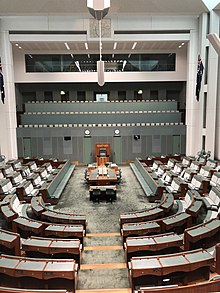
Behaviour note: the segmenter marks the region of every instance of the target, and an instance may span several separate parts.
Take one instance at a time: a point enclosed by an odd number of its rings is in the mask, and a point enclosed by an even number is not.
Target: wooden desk
[[[41,289],[42,287],[47,289],[52,288],[57,285],[58,280],[62,279],[62,287],[66,289],[71,289],[71,291],[75,292],[76,283],[75,281],[77,270],[77,265],[75,261],[71,259],[62,260],[56,259],[51,260],[47,259],[36,259],[24,257],[20,257],[4,255],[0,255],[0,272],[3,276],[7,276],[7,278],[0,278],[0,285],[4,284],[5,279],[16,287],[20,287],[22,282],[23,288],[28,284],[28,288],[32,287]],[[68,285],[66,287],[66,280],[67,282]]]
[[[25,293],[23,292],[28,293],[68,293],[68,291],[66,290],[61,290],[63,289],[59,290],[53,289],[54,290],[47,289],[49,290],[41,289],[30,289],[14,288],[14,287],[12,288],[10,284],[9,286],[11,287],[0,287],[0,293]]]
[[[154,236],[134,237],[130,237],[126,238],[125,246],[125,250],[128,262],[131,258],[135,256],[139,256],[156,255],[178,252],[180,251],[180,246],[184,245],[183,244],[183,238],[180,236],[174,233],[169,233],[165,234],[162,234]]]
[[[53,256],[54,258],[58,255],[61,256],[62,254],[62,258],[73,258],[80,266],[81,252],[81,247],[80,240],[78,239],[57,239],[49,238],[35,237],[31,237],[23,240],[22,245],[22,250],[24,250],[26,254],[26,256],[35,257],[33,258],[42,257],[49,256]]]
[[[116,175],[116,171],[113,169],[105,167],[99,167],[95,169],[92,169],[89,174],[88,181],[89,184],[96,185],[102,185],[100,186],[116,184],[118,183],[118,179]]]
[[[125,223],[130,223],[146,221],[153,220],[157,218],[162,217],[164,214],[164,210],[158,207],[156,207],[154,208],[149,210],[133,212],[134,213],[129,213],[120,215],[120,223],[121,225]]]
[[[159,224],[154,221],[150,222],[132,223],[127,223],[122,225],[122,230],[121,230],[123,238],[123,242],[125,242],[126,237],[131,236],[135,236],[152,234],[159,233],[161,232],[161,228]]]
[[[67,237],[80,239],[80,241],[83,245],[83,238],[85,234],[85,231],[82,225],[63,225],[61,224],[59,225],[52,224],[45,228],[45,236],[51,236],[63,238],[69,238]]]
[[[185,228],[190,227],[191,223],[191,215],[187,214],[184,212],[182,213],[180,213],[173,216],[167,217],[167,218],[162,220],[161,223],[161,227],[163,232],[166,232],[171,230],[176,232],[179,233],[183,232]]]
[[[131,261],[129,266],[132,284],[133,293],[136,286],[149,285],[164,285],[163,281],[166,276],[169,280],[167,285],[174,284],[181,284],[186,285],[190,282],[194,281],[209,280],[210,265],[211,267],[214,263],[214,258],[208,251],[201,249],[197,250],[174,254],[161,256],[145,257],[138,258],[138,257],[131,258]]]
[[[26,236],[31,234],[33,233],[36,235],[43,235],[44,229],[45,228],[43,223],[23,217],[18,217],[18,218],[13,220],[12,224],[12,228],[14,232],[21,234],[24,234],[21,236]]]
[[[220,232],[220,220],[218,219],[213,219],[208,222],[202,224],[185,230],[184,233],[184,249],[187,250],[194,249],[200,247],[210,247],[216,240],[216,243],[219,242]]]
[[[54,211],[50,210],[46,210],[41,213],[41,219],[44,220],[55,223],[72,224],[80,224],[84,226],[84,230],[86,227],[86,217],[85,215],[69,214],[61,213]]]
[[[8,255],[11,251],[11,253],[19,256],[21,254],[20,243],[20,235],[16,233],[11,232],[1,229],[0,228],[0,250],[1,252],[5,252],[7,251]],[[2,250],[1,248],[2,246],[3,248]]]
[[[31,207],[33,212],[37,215],[39,219],[44,220],[55,223],[74,224],[80,224],[84,226],[84,230],[86,227],[86,216],[82,214],[62,213],[57,211],[51,210],[48,207],[41,196],[37,197],[32,197],[31,202]]]
[[[8,205],[3,205],[1,208],[2,213],[7,222],[9,223],[11,222],[18,217],[17,211],[16,213],[11,207],[9,203]]]

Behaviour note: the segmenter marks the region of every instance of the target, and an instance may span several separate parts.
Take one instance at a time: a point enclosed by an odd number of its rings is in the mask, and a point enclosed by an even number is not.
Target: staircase
[[[122,244],[122,239],[119,233],[92,233],[86,235],[84,243],[84,248],[82,254],[81,266],[79,272],[78,277],[78,281],[76,293],[94,293],[98,292],[111,293],[131,293],[130,285],[128,275],[128,271],[124,256],[124,252]]]

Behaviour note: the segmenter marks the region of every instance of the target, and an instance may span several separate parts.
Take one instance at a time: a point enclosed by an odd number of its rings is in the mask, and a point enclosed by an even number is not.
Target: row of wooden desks
[[[164,218],[159,219],[157,220],[144,222],[136,223],[126,223],[122,225],[122,226],[121,232],[123,237],[124,243],[127,236],[138,236],[151,235],[157,233],[175,232],[179,233],[183,233],[184,229],[191,226],[191,215],[187,214],[184,212],[175,215]]]
[[[166,234],[161,234],[153,236],[137,237],[129,237],[127,238],[125,244],[124,242],[126,257],[127,261],[130,261],[131,257],[138,256],[153,255],[157,255],[178,252],[180,251],[180,247],[183,246],[183,237],[174,233],[168,233]]]
[[[81,245],[79,240],[77,239],[55,239],[49,238],[35,237],[33,236],[27,239],[23,239],[22,244],[22,250],[24,250],[26,254],[26,256],[37,257],[41,257],[46,256],[55,258],[59,256],[62,256],[62,258],[73,258],[78,264],[80,267],[81,253],[82,245]]]
[[[4,255],[0,255],[0,270],[1,276],[6,276],[0,279],[0,286],[5,285],[6,280],[15,287],[19,286],[23,282],[28,283],[29,287],[34,288],[45,288],[47,289],[58,288],[57,281],[59,280],[61,288],[64,289],[69,289],[75,292],[76,286],[76,277],[78,269],[78,265],[76,264],[75,260],[71,259],[54,259],[50,260],[46,259],[38,259],[23,257]]]
[[[6,230],[0,229],[0,253],[4,252],[5,253],[14,254],[19,256],[21,253],[20,244],[21,246],[20,239],[20,235],[16,233],[10,232]]]
[[[85,231],[83,225],[73,225],[59,224],[55,224],[37,221],[33,220],[23,217],[17,217],[19,218],[13,220],[12,224],[12,228],[14,232],[19,233],[25,238],[33,234],[39,236],[49,236],[63,238],[75,238],[80,239],[80,240],[83,245],[83,240],[85,233]]]
[[[191,282],[202,280],[209,280],[210,267],[214,264],[214,258],[208,251],[201,249],[197,250],[174,254],[161,256],[143,257],[136,257],[132,258],[129,264],[130,274],[132,283],[132,287],[133,293],[136,287],[144,285],[165,285],[164,280],[166,277],[166,284],[181,284],[186,285]]]
[[[80,266],[81,255],[82,245],[79,239],[70,239],[54,238],[50,238],[36,237],[32,236],[27,239],[21,239],[19,234],[0,229],[0,253],[5,253],[19,256],[23,254],[24,251],[26,256],[30,256],[35,258],[38,257],[49,257],[47,258],[55,257],[59,258],[62,256],[63,259],[69,258],[73,258],[78,264]]]

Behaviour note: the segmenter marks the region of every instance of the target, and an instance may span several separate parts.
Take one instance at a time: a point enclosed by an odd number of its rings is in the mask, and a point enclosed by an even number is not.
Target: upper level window
[[[50,54],[46,55],[43,54],[37,55],[30,54],[25,56],[26,72],[96,72],[96,63],[100,58],[98,54],[90,54],[72,55],[74,54],[54,55]],[[176,59],[176,53],[167,53],[165,54],[114,54],[116,55],[108,54],[102,54],[102,60],[105,61],[105,71],[109,72],[148,71],[175,71]]]

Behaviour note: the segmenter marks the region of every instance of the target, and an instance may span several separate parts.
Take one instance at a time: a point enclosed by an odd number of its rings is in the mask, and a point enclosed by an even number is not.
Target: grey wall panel
[[[38,156],[38,137],[32,137],[31,140],[32,154],[32,156]]]
[[[129,153],[129,137],[122,137],[122,162],[126,162],[127,161],[127,157],[130,157],[131,159],[131,150]]]
[[[58,158],[61,158],[62,159],[66,157],[67,159],[68,157],[69,156],[64,156],[63,149],[63,137],[57,137],[57,146],[58,154]]]
[[[134,139],[134,135],[132,138],[132,153],[137,155],[135,156],[138,157],[141,155],[142,149],[142,140],[143,136],[140,136],[140,139],[136,140]]]
[[[126,162],[130,160],[134,160],[137,156],[144,157],[158,154],[158,150],[160,149],[162,153],[167,154],[172,153],[172,135],[181,135],[181,153],[185,153],[185,126],[180,125],[178,126],[165,126],[143,127],[117,127],[119,128],[122,140],[122,162]],[[32,151],[34,156],[44,156],[45,150],[43,150],[43,142],[44,138],[50,138],[52,142],[52,154],[47,156],[63,159],[68,159],[76,161],[83,162],[83,148],[84,130],[87,129],[82,127],[62,128],[52,128],[21,128],[17,129],[17,133],[19,144],[18,143],[19,154],[23,154],[22,143],[23,137],[31,137],[32,141]],[[91,130],[92,144],[92,152],[93,162],[95,159],[95,155],[94,151],[96,143],[110,143],[112,152],[114,152],[113,143],[114,127],[95,127],[93,128],[88,128]],[[70,136],[72,140],[71,148],[68,148],[68,154],[63,147],[63,140],[64,136]],[[139,144],[138,149],[134,147],[134,134],[139,134],[141,138]]]
[[[42,154],[40,155],[43,156],[44,148],[43,141],[43,137],[38,137],[37,144],[37,153],[38,153]],[[48,138],[50,138],[49,136]],[[52,155],[52,152],[51,153]],[[51,155],[50,156],[51,158]]]
[[[172,135],[167,135],[167,154],[172,154],[172,150],[173,146],[172,147],[173,141]]]
[[[42,153],[43,151],[43,156],[51,156],[53,152],[52,151],[52,138],[50,137],[44,137],[43,140],[43,148]]]
[[[153,155],[152,154],[152,135],[146,135],[146,147],[144,157],[147,156]]]
[[[72,139],[68,140],[64,140],[63,138],[63,151],[64,155],[72,155],[73,152]]]
[[[161,153],[161,135],[158,134],[154,134],[152,137],[152,150],[154,155],[157,155]]]
[[[77,158],[79,159],[76,159],[80,162],[83,162],[83,137],[77,137]]]
[[[57,158],[59,158],[58,155],[57,141],[57,137],[52,137],[52,157]]]
[[[17,137],[17,141],[18,153],[18,157],[23,157],[24,156],[23,153],[23,145],[22,140],[24,140],[20,137]]]
[[[184,154],[186,153],[186,135],[181,135],[181,153]]]
[[[21,115],[21,125],[31,124],[35,125],[44,124],[48,125],[53,124],[96,124],[100,123],[100,124],[123,123],[170,123],[181,122],[181,118],[182,114],[179,112],[168,112],[164,113],[148,113],[126,114],[123,113],[119,114],[83,114],[79,115],[75,114],[45,114]]]
[[[161,135],[161,153],[163,154],[167,154],[167,136],[165,135]]]
[[[142,152],[141,157],[145,157],[146,155],[146,135],[144,136],[142,136]]]
[[[79,159],[78,149],[78,145],[77,141],[78,137],[73,136],[72,139],[72,153],[73,159],[74,161],[78,161]]]
[[[86,102],[88,103],[80,102],[71,102],[53,103],[55,102],[47,103],[25,103],[25,112],[49,112],[53,111],[58,112],[74,112],[76,111],[81,112],[90,111],[94,112],[99,111],[103,112],[104,111],[142,111],[147,110],[145,111],[162,110],[177,110],[177,101],[141,101],[139,102]]]

